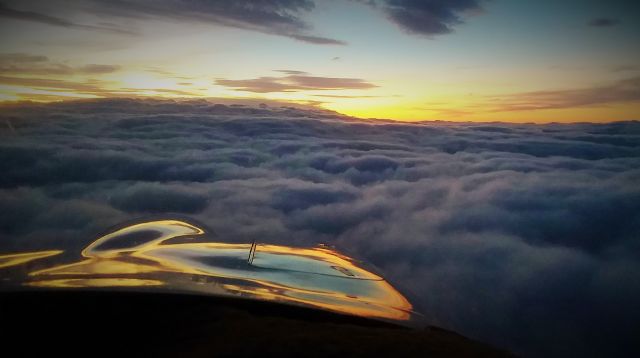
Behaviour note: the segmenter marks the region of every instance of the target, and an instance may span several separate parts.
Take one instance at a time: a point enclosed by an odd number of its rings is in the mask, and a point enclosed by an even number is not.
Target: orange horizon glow
[[[400,104],[385,106],[377,104],[356,103],[352,105],[343,103],[315,104],[313,100],[259,97],[223,97],[195,96],[161,96],[143,93],[129,96],[84,96],[80,94],[69,93],[61,94],[34,95],[6,96],[0,90],[0,105],[20,104],[32,102],[39,103],[48,103],[71,102],[81,100],[119,99],[124,98],[162,100],[206,100],[212,103],[256,105],[260,103],[275,103],[279,105],[290,105],[305,108],[314,108],[333,111],[343,115],[363,119],[404,122],[425,122],[432,121],[455,122],[470,122],[487,123],[491,122],[512,123],[532,123],[536,124],[557,123],[605,123],[640,120],[640,104],[630,103],[582,108],[545,109],[522,111],[498,111],[494,108],[488,107],[483,110],[476,107],[476,112],[470,112],[464,104],[457,108],[437,106],[431,109],[422,109]]]
[[[390,120],[404,122],[431,121],[542,123],[558,122],[563,123],[588,122],[604,123],[617,121],[640,120],[640,103],[635,102],[604,104],[570,108],[552,108],[521,110],[503,110],[489,99],[469,99],[465,96],[445,95],[426,100],[414,95],[410,98],[397,95],[384,96],[383,94],[360,98],[356,95],[304,93],[280,93],[254,96],[250,95],[222,93],[206,88],[185,89],[159,77],[154,84],[163,85],[168,92],[175,91],[175,93],[163,94],[156,90],[138,89],[120,90],[125,82],[110,82],[109,86],[92,93],[86,93],[30,87],[7,87],[0,84],[0,103],[29,102],[49,103],[87,99],[119,98],[158,99],[178,100],[199,99],[232,103],[249,103],[272,102],[320,108],[333,111],[356,118]],[[190,91],[188,95],[179,91]],[[337,94],[342,91],[330,91]],[[381,88],[373,91],[382,92]]]

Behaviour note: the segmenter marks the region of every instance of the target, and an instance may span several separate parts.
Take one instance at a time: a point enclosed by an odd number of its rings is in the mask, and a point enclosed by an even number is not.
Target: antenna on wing
[[[253,240],[251,246],[248,259],[247,261],[249,265],[251,265],[254,259],[257,245],[256,240]]]

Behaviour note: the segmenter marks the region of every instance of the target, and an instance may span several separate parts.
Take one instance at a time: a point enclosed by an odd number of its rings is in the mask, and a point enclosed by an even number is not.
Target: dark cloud
[[[570,108],[592,106],[599,106],[615,103],[640,102],[640,77],[633,77],[608,85],[597,86],[590,88],[562,90],[544,91],[530,92],[510,95],[505,97],[498,97],[493,99],[497,111],[513,111],[526,110]]]
[[[589,21],[588,25],[592,27],[612,27],[617,25],[620,24],[620,20],[612,18],[600,17],[599,18],[595,18]]]
[[[33,21],[55,26],[126,33],[133,33],[122,26],[99,26],[78,24],[65,19],[63,15],[55,16],[44,14],[54,5],[58,5],[58,9],[64,9],[66,13],[88,14],[97,16],[128,20],[133,19],[141,20],[156,19],[201,22],[255,31],[287,37],[307,43],[325,45],[344,45],[344,41],[319,36],[311,32],[311,26],[301,17],[314,9],[315,3],[311,0],[219,0],[214,1],[200,0],[188,0],[158,1],[148,0],[126,1],[107,1],[103,0],[75,1],[49,0],[51,1],[31,0],[20,4],[28,6],[29,10],[14,9],[5,5],[0,5],[0,16],[29,21]]]
[[[241,80],[219,79],[215,80],[215,84],[235,89],[239,91],[244,91],[258,93],[283,92],[292,92],[306,90],[331,90],[354,89],[369,89],[377,87],[377,86],[363,79],[353,78],[342,78],[311,76],[301,71],[278,70],[288,75],[281,77],[263,77],[252,79]]]
[[[404,30],[410,33],[429,36],[449,33],[453,31],[454,27],[463,23],[464,14],[480,11],[482,0],[382,0],[380,1],[366,1],[365,3],[372,4],[384,11],[388,18],[399,26]]]
[[[223,104],[200,100],[175,101],[106,99],[48,104],[0,105],[0,122],[12,125],[0,127],[0,248],[5,252],[63,247],[81,248],[107,227],[138,216],[161,213],[185,214],[217,230],[227,242],[257,241],[306,246],[322,242],[334,244],[377,265],[392,280],[418,297],[416,303],[432,322],[529,356],[637,356],[640,285],[640,122],[528,125],[519,124],[430,122],[411,124],[357,120],[327,111],[303,109],[277,103]]]

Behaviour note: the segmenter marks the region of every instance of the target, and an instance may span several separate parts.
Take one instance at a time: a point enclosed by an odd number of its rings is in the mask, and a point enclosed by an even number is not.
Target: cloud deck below
[[[215,105],[205,101],[97,100],[51,104],[3,105],[1,111],[0,172],[0,247],[3,252],[43,250],[53,246],[84,247],[88,240],[113,224],[136,217],[169,213],[189,216],[208,224],[227,242],[258,242],[305,246],[326,242],[353,252],[381,268],[388,277],[413,293],[433,323],[525,354],[542,355],[630,355],[639,348],[633,331],[640,316],[637,303],[640,298],[640,123],[522,125],[432,122],[413,124],[362,121],[328,112],[269,106]]]

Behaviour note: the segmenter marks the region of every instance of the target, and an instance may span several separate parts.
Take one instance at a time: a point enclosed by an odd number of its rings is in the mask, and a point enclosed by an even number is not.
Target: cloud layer
[[[0,247],[6,252],[60,247],[80,248],[109,226],[131,218],[160,213],[189,215],[215,229],[223,240],[273,242],[304,246],[326,241],[361,256],[381,268],[390,279],[415,295],[422,311],[437,324],[531,355],[625,356],[637,352],[640,288],[640,122],[602,124],[546,125],[425,123],[407,124],[356,120],[329,112],[304,110],[289,107],[224,105],[201,101],[99,100],[41,105],[3,105],[0,112],[0,164]]]

